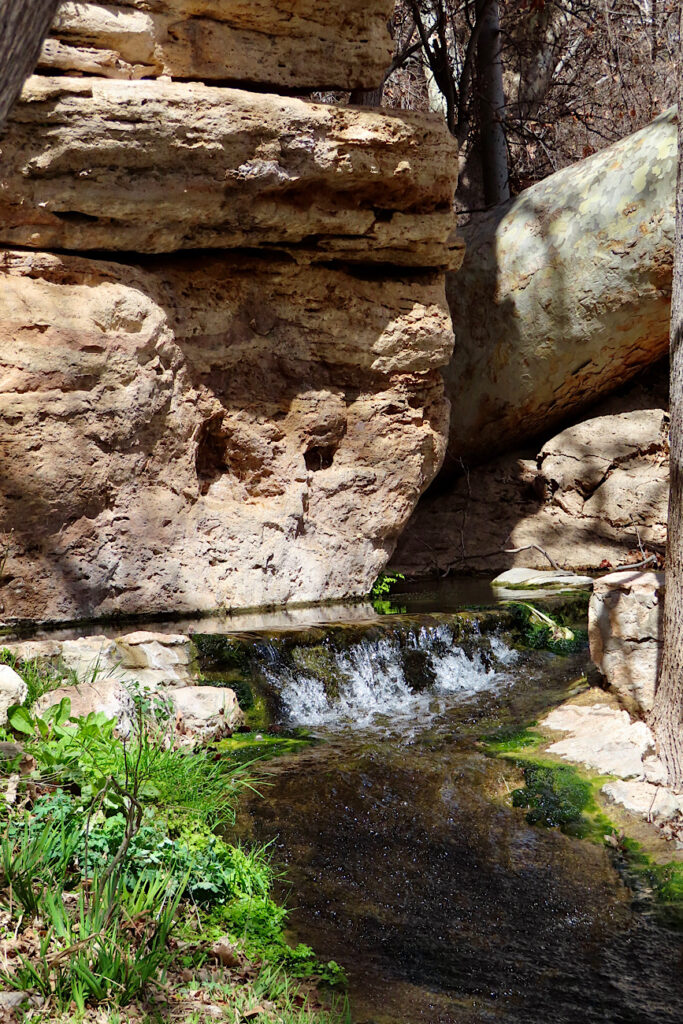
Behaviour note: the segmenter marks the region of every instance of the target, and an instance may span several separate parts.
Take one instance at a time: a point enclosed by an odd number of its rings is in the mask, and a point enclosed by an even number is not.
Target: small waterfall
[[[358,727],[385,726],[390,722],[420,719],[423,723],[444,706],[446,699],[467,698],[481,691],[495,688],[508,678],[507,670],[517,658],[517,653],[496,636],[478,637],[475,643],[460,644],[451,625],[442,624],[393,629],[388,635],[375,635],[372,631],[344,646],[330,637],[315,646],[270,643],[262,647],[261,673],[269,688],[278,695],[282,716],[290,725],[340,727],[352,723]]]

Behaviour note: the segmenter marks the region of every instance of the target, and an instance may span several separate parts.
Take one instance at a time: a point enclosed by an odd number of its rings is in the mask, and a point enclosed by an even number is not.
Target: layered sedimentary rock
[[[35,247],[155,253],[191,248],[282,247],[296,252],[298,260],[332,259],[420,266],[444,266],[449,260],[445,242],[453,225],[451,208],[455,177],[456,147],[437,117],[345,108],[192,83],[146,81],[128,82],[33,76],[26,85],[1,144],[0,243]]]
[[[538,445],[538,454],[522,451],[505,455],[469,471],[447,488],[425,496],[401,538],[392,563],[396,569],[419,574],[448,570],[496,572],[515,565],[549,569],[548,556],[563,567],[578,569],[642,561],[641,549],[663,553],[666,537],[669,468],[666,366],[651,372],[645,381],[604,402],[593,414]]]
[[[439,369],[450,357],[452,333],[444,290],[444,268],[460,261],[457,243],[448,248],[456,174],[456,146],[438,117],[310,103],[298,98],[230,88],[225,83],[262,83],[280,90],[375,85],[392,45],[384,22],[392,4],[377,0],[339,5],[301,0],[132,0],[115,5],[65,3],[60,9],[42,64],[75,74],[30,78],[0,143],[0,278],[0,610],[5,618],[67,619],[114,614],[246,608],[366,594],[444,454],[449,413]]]
[[[390,62],[392,46],[386,24],[394,8],[392,0],[234,0],[121,0],[117,3],[91,2],[65,2],[60,5],[50,38],[44,44],[40,67],[119,78],[138,78],[165,75],[185,79],[204,79],[270,85],[276,88],[373,88],[379,85]]]
[[[675,111],[669,111],[644,129],[580,163],[560,171],[525,191],[509,204],[474,218],[464,233],[468,251],[462,269],[449,281],[448,294],[456,331],[454,357],[447,372],[447,389],[453,408],[446,472],[462,472],[461,459],[471,463],[488,457],[493,446],[499,450],[539,434],[602,393],[613,389],[667,351],[673,247],[677,148]]]
[[[445,446],[448,409],[438,368],[449,356],[452,337],[439,274],[368,281],[341,270],[240,255],[177,257],[141,268],[71,256],[14,251],[3,254],[0,298],[2,511],[0,529],[10,544],[1,599],[5,615],[62,619],[88,614],[243,607],[367,592],[423,490],[440,466]]]

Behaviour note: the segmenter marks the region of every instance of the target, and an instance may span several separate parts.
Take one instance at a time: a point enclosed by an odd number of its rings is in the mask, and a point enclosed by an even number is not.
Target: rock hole
[[[210,485],[226,470],[225,453],[225,440],[222,432],[223,414],[218,413],[203,423],[199,432],[195,460],[196,469],[200,492],[203,496],[208,492]]]
[[[304,453],[304,457],[307,470],[314,472],[330,468],[332,464],[336,449],[336,445],[318,445],[310,448]]]

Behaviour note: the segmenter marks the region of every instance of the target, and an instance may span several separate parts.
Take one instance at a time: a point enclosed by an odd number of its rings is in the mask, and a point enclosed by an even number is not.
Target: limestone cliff
[[[282,33],[267,29],[274,49],[297,36],[316,54],[318,24],[338,43],[339,62],[319,84],[367,84],[352,58],[360,24],[376,26],[365,38],[370,69],[386,50],[376,31],[385,3],[322,5],[284,0],[270,5],[229,0],[121,4],[63,4],[52,37],[72,47],[59,66],[96,75],[31,78],[0,142],[0,275],[0,487],[1,609],[3,617],[66,620],[84,616],[237,608],[365,594],[393,550],[397,537],[444,457],[449,410],[439,370],[449,359],[453,339],[444,290],[444,269],[459,259],[448,247],[456,164],[453,140],[436,118],[320,105],[290,97],[227,88],[222,80],[242,80],[241,72],[208,73],[194,49],[179,46],[208,19],[258,38],[264,26],[280,18]],[[118,62],[146,63],[141,16],[150,31],[150,78],[114,82],[94,58],[90,67],[77,64],[74,51],[115,49]],[[289,62],[298,82],[319,74],[313,60]],[[269,85],[284,85],[270,73],[266,53],[261,68]],[[222,82],[168,80],[168,72]],[[111,33],[96,27],[112,16]]]

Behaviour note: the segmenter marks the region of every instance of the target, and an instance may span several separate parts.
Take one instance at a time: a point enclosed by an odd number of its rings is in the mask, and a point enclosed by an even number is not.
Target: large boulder
[[[452,330],[445,298],[445,267],[459,264],[462,245],[451,237],[458,148],[438,116],[312,103],[288,94],[294,87],[375,85],[387,57],[386,0],[337,4],[307,0],[122,0],[118,3],[62,3],[42,63],[73,75],[36,74],[27,83],[0,142],[0,338],[0,549],[4,553],[0,613],[7,619],[61,620],[114,614],[247,608],[366,595],[420,496],[442,464],[449,422],[440,369],[451,356]],[[271,84],[280,94],[227,87],[241,82]],[[138,657],[132,646],[119,657]]]
[[[373,88],[379,85],[391,60],[392,43],[387,24],[395,4],[391,0],[254,0],[121,0],[116,4],[100,2],[61,2],[49,38],[43,46],[40,67],[118,78],[137,78],[165,75],[183,79],[202,79],[271,85],[280,88]]]
[[[453,227],[452,199],[457,177],[457,146],[437,116],[314,104],[299,99],[182,82],[33,77],[28,80],[3,136],[0,172],[0,242],[40,248],[156,253],[195,248],[262,248],[267,245],[291,250],[298,260],[329,259],[388,263],[420,267],[460,262],[459,247],[450,257],[446,242]]]
[[[394,569],[415,574],[452,571],[499,572],[514,565],[548,570],[549,558],[567,570],[616,566],[643,560],[641,550],[664,551],[668,505],[668,422],[665,373],[651,374],[647,383],[626,390],[618,399],[609,399],[590,417],[539,443],[535,459],[525,451],[501,456],[486,464],[475,467],[448,486],[424,496],[400,540],[392,561]]]
[[[677,111],[670,110],[644,129],[581,162],[553,174],[508,203],[482,215],[475,215],[464,230],[466,254],[462,269],[448,280],[448,295],[456,332],[454,355],[447,372],[447,392],[453,408],[445,473],[462,473],[462,462],[473,463],[545,431],[601,394],[614,389],[667,351],[674,233],[674,205],[677,159]]]

